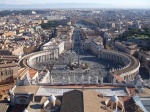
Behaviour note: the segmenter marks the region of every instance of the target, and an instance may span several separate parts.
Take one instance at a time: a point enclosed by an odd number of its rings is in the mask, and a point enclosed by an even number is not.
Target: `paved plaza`
[[[86,50],[81,49],[80,44],[81,38],[79,30],[75,30],[73,34],[74,48],[74,49],[66,51],[65,51],[60,55],[58,59],[52,59],[48,61],[44,62],[39,62],[34,65],[37,68],[43,69],[48,69],[48,65],[52,65],[51,72],[50,76],[53,81],[53,84],[64,83],[77,83],[77,84],[82,83],[86,83],[90,82],[88,81],[89,79],[91,84],[92,83],[100,82],[100,78],[103,78],[103,82],[105,83],[109,82],[108,81],[109,70],[113,68],[119,68],[122,66],[118,63],[107,60],[104,60],[100,59],[94,55],[89,51],[84,51]],[[72,71],[69,67],[70,62],[73,63],[78,64],[78,60],[79,58],[79,63],[84,63],[88,66],[86,69],[76,68],[73,70]]]

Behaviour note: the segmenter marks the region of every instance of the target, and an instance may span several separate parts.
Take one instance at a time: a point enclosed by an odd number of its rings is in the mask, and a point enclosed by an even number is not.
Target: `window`
[[[0,99],[2,99],[2,95],[0,95]]]
[[[3,73],[1,72],[0,71],[0,76],[3,77]]]
[[[5,93],[5,90],[2,90],[2,93]]]
[[[6,74],[9,75],[9,70],[8,71],[7,69]]]
[[[2,73],[4,77],[6,74],[6,72],[4,71]]]
[[[12,71],[11,69],[10,74],[13,74],[13,70]]]

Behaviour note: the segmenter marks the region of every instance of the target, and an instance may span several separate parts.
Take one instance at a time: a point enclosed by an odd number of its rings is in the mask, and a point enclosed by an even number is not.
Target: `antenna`
[[[80,63],[79,60],[79,48],[78,50],[78,68]]]
[[[83,85],[84,77],[82,73],[82,90],[84,90],[84,83]]]
[[[84,84],[82,82],[82,90],[84,90]]]

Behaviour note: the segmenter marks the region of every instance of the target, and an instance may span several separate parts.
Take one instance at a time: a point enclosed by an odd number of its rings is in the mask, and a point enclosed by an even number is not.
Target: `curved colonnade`
[[[41,63],[47,61],[51,59],[58,59],[59,53],[58,55],[58,50],[56,49],[57,50],[47,51],[41,51],[33,53],[30,54],[25,56],[19,61],[19,65],[20,65],[22,61],[23,65],[23,66],[32,68],[38,70],[43,70],[40,66],[39,67],[37,63]]]
[[[36,65],[38,63],[36,62],[41,63],[47,61],[51,59],[58,59],[58,54],[59,56],[58,51],[57,49],[53,51],[44,51],[38,52],[34,54],[27,59],[27,65],[32,68],[35,69],[41,70],[45,69],[40,66]]]
[[[111,81],[109,82],[114,82],[112,81],[114,76],[115,75],[119,75],[117,76],[123,77],[121,78],[125,80],[124,81],[130,80],[129,81],[135,80],[134,79],[137,74],[138,74],[140,65],[139,61],[135,58],[127,54],[120,52],[107,50],[103,49],[99,49],[98,54],[97,53],[98,57],[98,58],[103,59],[114,61],[119,63],[124,67],[122,67],[115,69],[110,70],[111,76],[110,74],[110,79]],[[26,61],[26,66],[30,67],[34,69],[41,70],[43,70],[42,66],[40,66],[37,64],[44,62],[45,62],[51,59],[58,59],[59,57],[58,50],[56,49],[57,50],[49,51],[42,51],[30,54],[29,56],[25,56],[25,57],[26,58],[22,59]]]
[[[124,79],[125,81],[129,80],[130,81],[134,80],[135,76],[138,74],[140,65],[139,61],[135,58],[125,53],[114,51],[107,50],[103,49],[100,49],[98,52],[98,58],[103,59],[114,61],[119,63],[123,65],[123,67],[117,69],[113,69],[110,71],[112,74],[113,75],[118,75]],[[111,79],[112,81],[112,78]]]

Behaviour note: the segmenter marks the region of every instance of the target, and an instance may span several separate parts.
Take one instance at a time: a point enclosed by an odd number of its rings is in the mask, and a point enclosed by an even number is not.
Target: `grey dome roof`
[[[119,100],[117,96],[115,95],[111,97],[111,101],[118,102]]]
[[[29,112],[26,108],[23,112]]]
[[[48,100],[51,102],[55,101],[56,99],[57,98],[53,95],[51,95]]]

